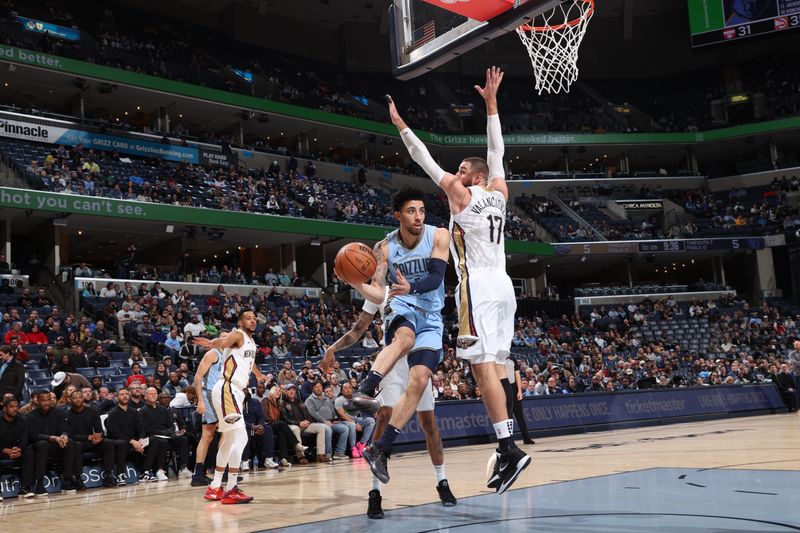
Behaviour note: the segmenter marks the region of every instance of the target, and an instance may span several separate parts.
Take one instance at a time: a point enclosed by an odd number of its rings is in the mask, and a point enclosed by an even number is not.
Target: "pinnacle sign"
[[[50,127],[37,125],[27,124],[22,122],[0,119],[0,135],[14,138],[34,141],[47,142],[50,138]],[[64,128],[55,128],[59,130]]]

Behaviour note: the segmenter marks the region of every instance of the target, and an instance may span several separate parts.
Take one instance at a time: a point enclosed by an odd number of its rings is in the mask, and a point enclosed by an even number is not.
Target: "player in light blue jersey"
[[[409,374],[406,390],[397,401],[386,429],[379,439],[363,452],[374,474],[382,483],[387,483],[389,479],[386,461],[391,451],[393,442],[414,413],[433,372],[440,361],[442,344],[443,324],[441,312],[444,302],[444,275],[449,256],[450,235],[446,229],[425,225],[424,192],[406,185],[393,194],[393,211],[401,226],[377,245],[374,250],[378,265],[371,283],[356,287],[368,300],[382,306],[387,282],[391,282],[388,300],[384,306],[386,346],[377,357],[366,379],[359,388],[359,394],[350,401],[356,408],[373,412],[381,406],[372,396],[383,378],[400,358],[407,355]]]
[[[218,420],[211,399],[211,391],[221,375],[222,365],[222,359],[220,351],[212,348],[205,353],[198,367],[193,383],[198,399],[197,411],[202,417],[202,435],[197,445],[195,469],[191,481],[191,486],[207,486],[212,480],[206,476],[204,465],[208,449],[213,439],[218,424]]]

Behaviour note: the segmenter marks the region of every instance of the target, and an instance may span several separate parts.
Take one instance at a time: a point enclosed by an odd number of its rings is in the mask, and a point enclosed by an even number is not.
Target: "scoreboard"
[[[688,0],[692,47],[699,47],[723,42],[734,41],[758,35],[800,28],[800,0]]]

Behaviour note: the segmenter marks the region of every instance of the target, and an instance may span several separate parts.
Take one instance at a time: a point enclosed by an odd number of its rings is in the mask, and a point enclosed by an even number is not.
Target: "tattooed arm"
[[[370,284],[362,284],[354,288],[363,295],[365,299],[377,305],[382,305],[386,295],[385,288],[387,284],[388,262],[388,242],[384,239],[375,245],[373,252],[377,262],[377,267]]]
[[[367,330],[371,323],[375,314],[365,310],[360,314],[358,319],[351,329],[326,349],[322,362],[323,372],[327,373],[332,371],[332,366],[336,359],[335,354],[339,351],[349,347],[358,341]]]
[[[367,311],[362,311],[358,319],[348,331],[327,349],[335,353],[351,346],[359,340],[368,329],[374,317],[374,313],[370,313]]]

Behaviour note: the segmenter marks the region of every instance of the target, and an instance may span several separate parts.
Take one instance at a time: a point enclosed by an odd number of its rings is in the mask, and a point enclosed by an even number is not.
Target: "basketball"
[[[370,248],[362,243],[350,243],[340,249],[335,258],[335,271],[338,277],[351,285],[356,285],[368,282],[374,274],[377,266],[377,262]]]

